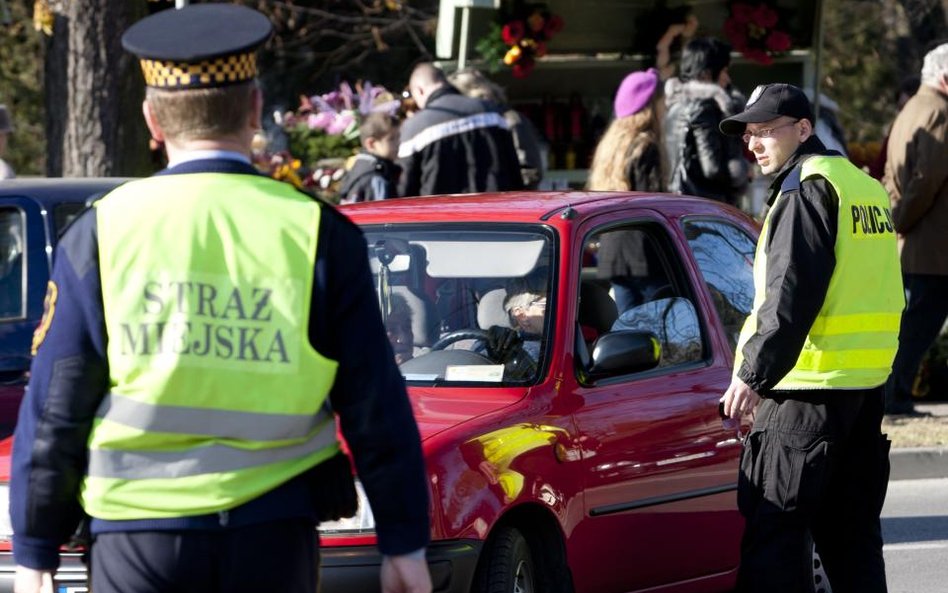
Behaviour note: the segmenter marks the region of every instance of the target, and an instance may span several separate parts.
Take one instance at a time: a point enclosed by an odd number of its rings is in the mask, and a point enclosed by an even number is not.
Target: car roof
[[[633,205],[640,208],[650,208],[666,212],[705,214],[726,211],[734,215],[743,216],[738,210],[722,203],[700,198],[669,194],[630,192],[546,191],[533,191],[434,196],[402,198],[340,206],[342,211],[361,224],[435,221],[504,221],[535,222],[547,220],[570,209],[584,217]]]
[[[90,177],[88,178],[17,178],[0,182],[0,197],[26,196],[35,200],[44,206],[50,206],[64,202],[85,202],[89,197],[98,193],[107,192],[121,184],[130,180],[130,178],[107,177]]]

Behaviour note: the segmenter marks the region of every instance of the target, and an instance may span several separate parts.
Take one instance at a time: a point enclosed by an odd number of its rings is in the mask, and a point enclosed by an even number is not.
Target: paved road
[[[884,552],[887,568],[889,593],[943,593],[948,590],[948,478],[943,479],[903,480],[890,482],[883,517]]]

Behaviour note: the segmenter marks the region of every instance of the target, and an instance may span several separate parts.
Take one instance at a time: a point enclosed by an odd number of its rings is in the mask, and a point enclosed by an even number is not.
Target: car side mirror
[[[656,367],[661,359],[661,344],[654,333],[646,331],[615,331],[603,335],[595,343],[592,354],[592,362],[588,372],[592,379],[645,371]]]

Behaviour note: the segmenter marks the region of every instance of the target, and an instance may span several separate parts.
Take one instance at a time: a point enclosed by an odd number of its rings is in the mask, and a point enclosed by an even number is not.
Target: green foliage
[[[496,22],[491,22],[487,34],[477,41],[475,48],[484,61],[484,66],[487,71],[493,73],[501,69],[503,58],[509,48],[502,40],[501,26]]]
[[[896,28],[892,26],[891,1],[839,0],[824,3],[824,19],[823,92],[842,105],[839,117],[850,142],[864,142],[882,139],[896,114],[895,97],[899,82],[906,73],[898,71],[896,59],[898,54]]]
[[[44,105],[42,81],[43,75],[42,34],[34,30],[32,23],[32,2],[8,2],[6,4],[11,18],[9,23],[0,25],[0,102],[7,104],[15,129],[9,138],[6,158],[19,176],[44,174],[46,149],[44,129]]]
[[[348,158],[358,151],[360,145],[358,137],[349,138],[341,134],[337,135],[329,134],[322,130],[309,128],[305,123],[300,123],[286,130],[288,138],[288,147],[291,154],[306,164],[312,164],[322,159],[331,158]]]

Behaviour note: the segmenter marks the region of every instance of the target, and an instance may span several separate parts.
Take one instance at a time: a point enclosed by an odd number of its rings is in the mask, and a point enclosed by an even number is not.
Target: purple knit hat
[[[627,117],[638,112],[646,106],[652,97],[659,83],[659,76],[657,70],[652,67],[645,71],[638,71],[628,74],[623,80],[616,94],[614,102],[614,110],[617,118]]]

